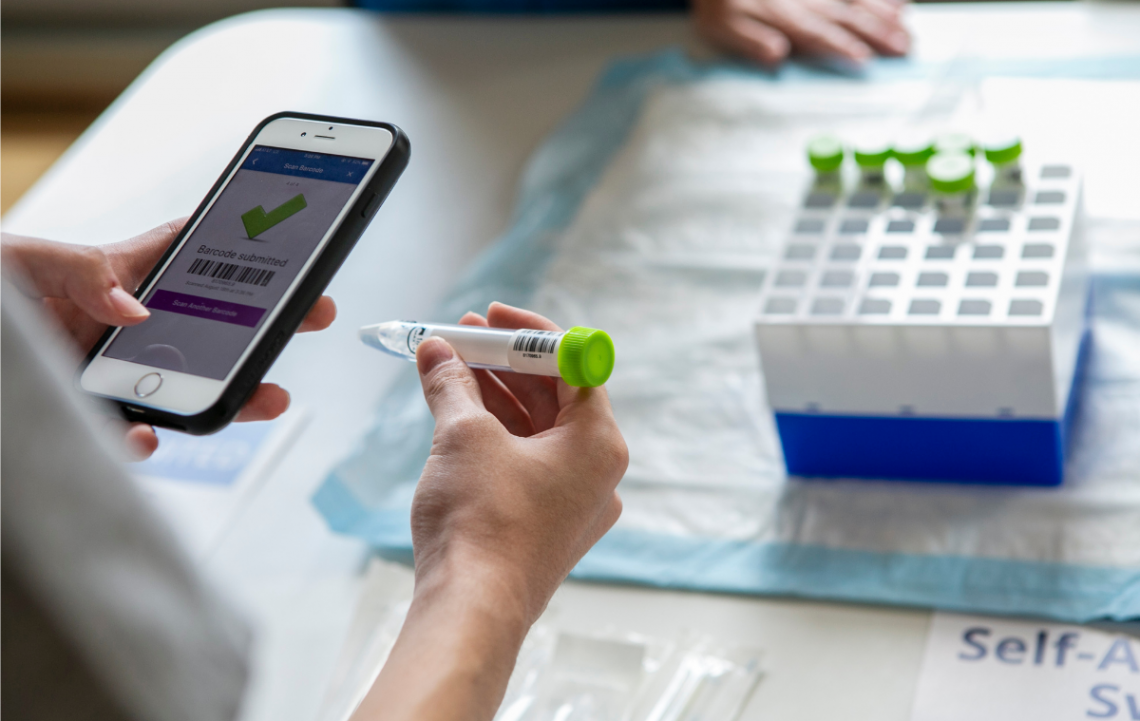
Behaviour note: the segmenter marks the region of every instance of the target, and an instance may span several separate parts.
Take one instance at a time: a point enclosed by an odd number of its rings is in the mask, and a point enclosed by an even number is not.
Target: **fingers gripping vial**
[[[391,354],[414,362],[418,345],[429,337],[439,337],[447,341],[470,367],[483,369],[560,377],[569,385],[579,387],[594,387],[604,384],[613,370],[615,355],[612,339],[604,331],[582,327],[574,327],[567,331],[549,331],[526,329],[513,330],[464,325],[426,324],[407,321],[391,321],[360,328],[360,337],[364,343]]]

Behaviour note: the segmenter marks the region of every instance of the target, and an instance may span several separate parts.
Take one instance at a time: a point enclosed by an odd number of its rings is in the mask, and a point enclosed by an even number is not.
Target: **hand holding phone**
[[[185,218],[166,223],[131,239],[95,247],[83,246],[4,234],[2,248],[4,270],[15,270],[9,277],[25,295],[41,300],[44,308],[74,344],[75,353],[83,354],[112,326],[135,326],[149,315],[146,309],[132,294],[177,236],[186,222]],[[261,383],[234,420],[239,421],[272,420],[288,410],[289,394],[276,384]],[[137,458],[147,458],[156,449],[158,440],[151,426],[137,422],[128,427],[125,438]],[[331,297],[322,296],[308,313],[297,332],[324,330],[335,320],[336,306]]]
[[[406,166],[409,151],[406,137],[393,125],[296,114],[281,114],[267,119],[257,128],[140,287],[138,297],[151,316],[135,326],[109,329],[92,349],[77,381],[84,391],[115,401],[129,420],[171,427],[193,433],[212,433],[234,419],[294,331],[298,329]]]

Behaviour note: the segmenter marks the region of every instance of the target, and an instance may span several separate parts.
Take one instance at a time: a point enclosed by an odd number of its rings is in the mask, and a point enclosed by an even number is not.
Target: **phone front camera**
[[[305,137],[307,134],[306,132],[302,132],[301,135],[301,137]]]

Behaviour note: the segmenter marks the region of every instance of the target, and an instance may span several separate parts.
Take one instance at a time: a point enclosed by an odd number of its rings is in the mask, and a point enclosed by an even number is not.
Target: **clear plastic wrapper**
[[[496,721],[732,721],[738,717],[761,678],[761,654],[753,648],[717,646],[707,638],[690,637],[678,642],[633,635],[560,633],[538,626],[527,639]]]

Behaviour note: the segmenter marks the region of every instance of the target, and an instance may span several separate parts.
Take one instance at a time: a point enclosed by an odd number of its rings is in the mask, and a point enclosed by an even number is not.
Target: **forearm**
[[[603,388],[573,388],[560,381],[536,376],[475,374],[443,339],[431,337],[416,348],[425,399],[437,423],[431,451],[412,502],[411,525],[416,562],[416,585],[411,609],[387,662],[354,717],[354,721],[490,721],[501,703],[524,637],[575,563],[616,522],[622,507],[615,490],[628,465],[628,455]],[[467,325],[558,331],[558,326],[539,315],[493,303],[486,319],[471,313],[462,319]],[[530,435],[513,435],[506,426],[529,427]]]
[[[450,721],[454,719],[492,719],[500,703],[529,623],[526,608],[511,597],[511,583],[491,573],[454,563],[451,568],[423,580],[418,579],[412,606],[397,641],[381,673],[353,717],[353,721]]]

